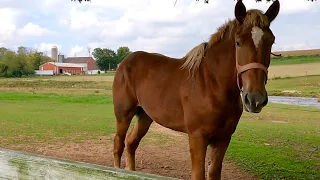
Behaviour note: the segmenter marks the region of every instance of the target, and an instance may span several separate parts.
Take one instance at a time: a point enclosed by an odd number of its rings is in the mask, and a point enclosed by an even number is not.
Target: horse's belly
[[[185,132],[185,124],[183,118],[183,113],[182,109],[178,104],[177,106],[178,103],[171,101],[173,100],[166,101],[165,98],[153,98],[141,102],[140,106],[143,108],[146,113],[152,120],[161,125],[170,129],[182,132]]]

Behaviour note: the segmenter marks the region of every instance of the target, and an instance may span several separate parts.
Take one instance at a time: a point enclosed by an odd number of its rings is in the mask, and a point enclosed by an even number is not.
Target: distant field
[[[297,56],[279,57],[273,57],[271,60],[271,66],[284,65],[301,64],[318,63],[320,63],[320,55],[309,55],[307,56]]]
[[[268,93],[270,95],[276,95],[297,96],[318,97],[320,98],[320,76],[305,76],[301,77],[288,78],[269,80],[269,81],[266,87],[267,87]],[[294,93],[284,93],[285,90],[292,90],[297,91]]]
[[[320,49],[311,49],[307,50],[301,50],[285,51],[278,51],[272,52],[275,54],[281,54],[283,56],[296,56],[311,55],[320,55]]]
[[[269,68],[269,72],[268,74],[270,80],[270,78],[281,77],[293,77],[311,75],[320,75],[320,63],[311,63],[307,64],[298,64],[284,65],[270,66]]]

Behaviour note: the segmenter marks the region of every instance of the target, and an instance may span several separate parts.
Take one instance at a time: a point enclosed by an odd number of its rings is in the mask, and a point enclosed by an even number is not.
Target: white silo
[[[51,56],[56,62],[58,58],[58,50],[57,46],[53,46],[51,52]]]

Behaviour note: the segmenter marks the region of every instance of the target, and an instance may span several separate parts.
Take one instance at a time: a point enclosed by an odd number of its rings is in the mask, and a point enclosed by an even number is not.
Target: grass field
[[[320,113],[319,109],[307,108],[271,104],[258,116],[247,113],[244,114],[230,146],[227,157],[252,173],[264,179],[320,179],[320,153],[319,149],[320,139]]]
[[[24,144],[40,142],[48,142],[52,143],[63,140],[69,140],[71,138],[75,140],[80,140],[83,138],[90,138],[99,134],[102,135],[108,135],[114,131],[114,119],[112,111],[112,103],[110,97],[106,97],[90,95],[84,96],[52,95],[36,94],[38,95],[28,94],[6,93],[2,92],[0,95],[0,111],[1,117],[0,126],[7,128],[0,130],[1,145],[5,146],[9,144]]]
[[[320,153],[317,149],[320,143],[320,121],[320,114],[318,109],[269,104],[262,113],[257,115],[245,113],[244,114],[227,153],[227,159],[235,162],[240,166],[261,178],[286,179],[320,179]],[[112,101],[109,95],[104,97],[97,95],[51,95],[24,93],[0,92],[0,112],[1,116],[0,127],[7,127],[0,130],[0,143],[2,147],[19,147],[23,150],[24,145],[32,145],[37,146],[41,143],[46,143],[52,145],[56,143],[70,142],[71,141],[75,143],[93,139],[97,139],[102,136],[110,136],[115,130],[115,126],[114,117],[112,111]],[[163,140],[171,137],[161,136],[152,136],[161,139],[158,143],[163,143]]]
[[[268,94],[271,95],[276,95],[295,96],[316,97],[320,97],[320,76],[300,76],[302,77],[286,78],[269,80],[268,84],[267,85]],[[285,93],[286,90],[292,90],[297,92],[291,93]]]
[[[271,60],[271,64],[269,65],[273,66],[284,65],[301,64],[318,63],[320,63],[320,55],[305,55],[303,56],[297,56],[279,57],[273,57]]]

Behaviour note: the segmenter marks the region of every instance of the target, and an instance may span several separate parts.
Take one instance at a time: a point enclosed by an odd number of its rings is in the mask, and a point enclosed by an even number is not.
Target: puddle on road
[[[54,179],[61,180],[65,179],[72,180],[80,180],[82,179],[89,180],[93,179],[98,180],[108,179],[109,180],[122,180],[159,179],[168,180],[173,178],[162,177],[156,175],[146,174],[139,172],[134,172],[121,169],[116,169],[97,165],[93,165],[85,163],[68,161],[69,160],[63,160],[21,152],[16,151],[6,150],[0,149],[0,179],[21,179],[25,180],[32,179]]]

